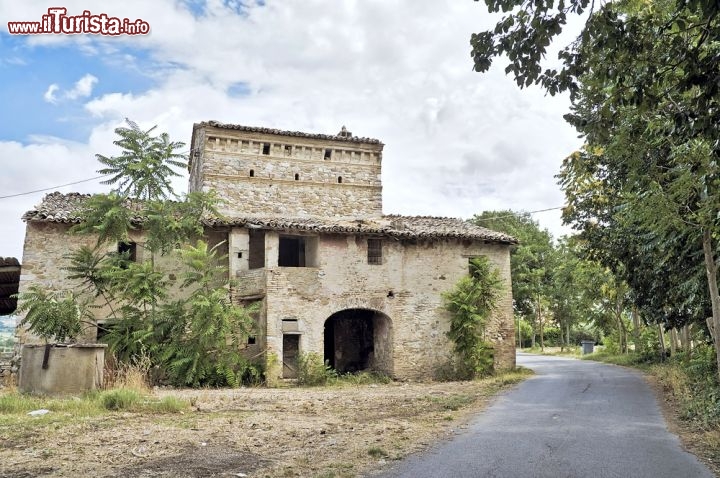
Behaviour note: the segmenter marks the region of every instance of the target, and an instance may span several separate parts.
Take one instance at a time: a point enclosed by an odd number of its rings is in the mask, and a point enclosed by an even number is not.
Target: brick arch
[[[325,320],[323,333],[324,347],[324,358],[328,364],[340,373],[356,372],[366,370],[381,372],[392,376],[394,371],[393,348],[393,326],[391,318],[383,312],[373,309],[360,307],[342,309],[332,314]]]

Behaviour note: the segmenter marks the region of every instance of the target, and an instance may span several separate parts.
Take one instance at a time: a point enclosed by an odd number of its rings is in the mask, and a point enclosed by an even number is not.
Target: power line
[[[4,199],[28,195],[73,185],[100,179],[110,175],[103,175],[95,177],[76,181],[64,184],[41,189],[8,195],[0,196],[0,199]],[[480,220],[488,220],[501,219],[510,217],[514,217],[518,214],[532,214],[556,210],[563,209],[563,206],[549,208],[531,211],[521,211],[504,215],[487,217],[483,218],[477,218]]]
[[[21,193],[14,194],[10,195],[0,196],[0,199],[4,199],[22,196],[51,190],[63,187],[82,183],[97,180],[109,175],[102,175],[96,177],[85,179],[64,184],[50,187]]]
[[[489,220],[502,219],[512,217],[516,217],[517,215],[528,214],[532,214],[551,211],[555,210],[559,210],[564,208],[564,206],[557,206],[559,207],[554,207],[543,209],[531,211],[519,211],[516,213],[512,213],[504,215],[485,217],[478,217],[473,219],[476,220],[485,221]]]

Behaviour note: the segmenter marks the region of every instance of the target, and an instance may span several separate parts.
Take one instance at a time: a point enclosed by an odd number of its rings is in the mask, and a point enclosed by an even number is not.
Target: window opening
[[[375,265],[382,265],[382,241],[379,239],[368,239],[368,264]]]
[[[249,173],[249,177],[254,177],[255,174],[254,169],[250,169]]]
[[[119,242],[118,245],[117,252],[125,256],[128,261],[135,262],[137,261],[137,244],[134,242]]]
[[[337,181],[338,183],[342,183],[343,179],[342,176],[338,176]]]
[[[331,159],[332,154],[332,150],[330,149],[325,149],[324,154],[324,159],[327,160]]]
[[[283,267],[305,267],[305,238],[301,236],[280,236],[279,241],[279,245],[278,266]]]
[[[279,239],[278,266],[283,267],[317,267],[318,263],[318,254],[319,240],[317,236],[303,236],[281,235]]]
[[[269,155],[270,153],[270,143],[263,143],[262,150],[262,154],[265,155]]]
[[[299,175],[297,172],[294,176],[294,178],[297,182],[299,179]]]

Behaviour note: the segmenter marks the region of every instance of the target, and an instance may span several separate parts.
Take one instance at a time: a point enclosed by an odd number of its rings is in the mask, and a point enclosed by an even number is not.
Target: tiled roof
[[[261,127],[256,127],[233,124],[222,123],[217,121],[206,121],[194,125],[194,128],[205,126],[249,132],[268,134],[283,136],[288,136],[326,140],[341,141],[355,143],[382,144],[378,139],[362,137],[320,134],[314,134],[295,131],[290,131]]]
[[[90,194],[72,193],[64,194],[56,191],[48,194],[44,197],[42,202],[32,210],[26,212],[21,218],[25,221],[33,221],[63,223],[77,223],[80,219],[79,214],[84,203],[90,196]]]
[[[90,198],[91,194],[72,193],[64,194],[56,191],[48,194],[44,197],[42,202],[32,210],[26,212],[21,218],[25,221],[35,221],[72,224],[79,223],[81,219],[81,211],[86,200]],[[126,201],[126,205],[138,213],[141,210],[141,204]],[[130,221],[139,223],[144,219],[137,213]]]
[[[232,226],[271,230],[317,232],[341,234],[374,234],[398,238],[419,239],[459,238],[509,244],[517,243],[516,239],[506,234],[487,229],[458,218],[415,216],[386,215],[381,217],[356,219],[307,217],[301,218],[291,218],[260,216],[209,218],[204,221],[207,226]],[[89,196],[77,193],[63,194],[56,192],[47,195],[39,206],[23,215],[23,220],[28,221],[75,223],[79,222],[79,212],[83,203]]]
[[[382,235],[400,239],[407,238],[423,239],[454,238],[469,239],[511,244],[517,243],[516,239],[506,234],[487,229],[458,218],[419,216],[386,215],[376,218],[351,219],[325,218],[236,217],[210,220],[208,225],[225,226],[237,226],[261,229],[332,233],[341,234],[353,234],[357,233]]]

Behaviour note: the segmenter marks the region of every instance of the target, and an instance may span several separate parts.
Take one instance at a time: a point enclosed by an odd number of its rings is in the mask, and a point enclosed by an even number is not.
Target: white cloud
[[[98,82],[98,78],[90,74],[86,74],[79,80],[75,83],[73,88],[65,93],[65,97],[72,100],[79,98],[89,97],[92,93],[94,85]]]
[[[63,99],[75,100],[79,98],[86,98],[90,96],[95,85],[99,79],[91,74],[86,74],[75,83],[72,89],[65,91],[62,95]],[[44,94],[43,97],[45,101],[53,104],[57,104],[59,100],[58,96],[56,95],[60,90],[59,84],[53,83],[48,88]]]
[[[386,144],[383,162],[384,212],[468,217],[487,209],[537,210],[561,205],[564,199],[554,179],[563,158],[581,145],[574,132],[561,118],[568,106],[565,97],[547,97],[538,89],[520,90],[498,67],[483,75],[471,71],[469,35],[495,24],[480,3],[449,0],[267,0],[265,6],[250,5],[242,15],[219,0],[208,1],[204,14],[195,18],[180,2],[128,0],[104,9],[108,15],[142,19],[151,24],[151,35],[117,38],[37,36],[27,40],[38,49],[44,43],[77,43],[78,55],[97,55],[97,61],[122,62],[132,68],[145,67],[157,82],[148,92],[122,90],[90,98],[98,78],[85,74],[69,92],[48,89],[50,98],[88,99],[84,110],[98,122],[86,144],[66,149],[66,156],[83,154],[85,159],[69,172],[74,180],[95,175],[94,154],[112,151],[113,129],[127,116],[146,128],[155,124],[174,139],[189,142],[193,122],[214,119],[226,122],[334,134],[345,124],[354,134],[379,138]],[[47,7],[37,0],[10,7],[0,4],[0,16],[14,20],[39,18]],[[19,166],[13,177],[33,176],[34,169],[23,158],[36,158],[31,144],[16,150]],[[561,233],[558,211],[537,215],[542,225]],[[71,12],[81,12],[86,6],[81,0],[68,0],[63,4]],[[46,177],[55,179],[62,166],[47,162]],[[246,84],[248,94],[228,94],[230,86]],[[10,185],[15,189],[26,186],[22,181]],[[140,58],[135,56],[137,49],[145,50]]]
[[[43,96],[43,97],[46,102],[54,104],[57,103],[57,98],[55,97],[55,93],[59,90],[59,86],[56,84],[51,84],[46,91]]]

